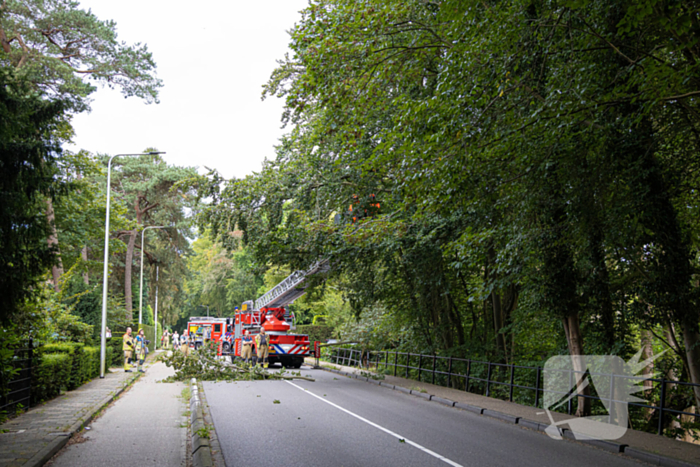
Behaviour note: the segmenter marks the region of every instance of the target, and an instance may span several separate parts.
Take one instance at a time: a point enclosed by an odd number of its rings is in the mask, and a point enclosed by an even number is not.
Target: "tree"
[[[61,101],[47,102],[32,94],[27,83],[17,79],[13,73],[6,69],[0,69],[0,190],[3,200],[0,206],[0,303],[2,323],[17,313],[22,302],[32,295],[32,289],[47,269],[55,264],[55,247],[46,242],[50,229],[49,221],[44,213],[46,198],[60,195],[66,188],[60,181],[55,179],[60,148],[52,135],[65,109],[65,105]]]
[[[133,47],[118,41],[115,21],[100,21],[92,12],[80,9],[77,0],[4,0],[0,9],[0,62],[5,66],[11,66],[48,96],[66,101],[72,111],[82,111],[89,108],[88,96],[97,89],[86,79],[120,88],[126,97],[136,96],[151,102],[158,102],[158,90],[163,83],[155,77],[155,63],[146,46],[137,43]]]
[[[195,200],[195,195],[184,182],[198,176],[195,169],[167,165],[158,155],[149,155],[115,160],[113,168],[113,195],[127,205],[129,218],[134,222],[132,229],[117,231],[117,237],[126,238],[126,258],[124,262],[124,292],[128,317],[131,318],[133,309],[132,274],[134,253],[137,247],[137,240],[143,227],[149,225],[173,227],[166,232],[160,233],[176,240],[170,244],[170,248],[177,254],[172,258],[178,262],[182,261],[180,252],[186,249],[183,235],[188,231],[189,227],[185,209],[192,206]],[[146,255],[154,264],[158,262],[157,257],[150,254]]]

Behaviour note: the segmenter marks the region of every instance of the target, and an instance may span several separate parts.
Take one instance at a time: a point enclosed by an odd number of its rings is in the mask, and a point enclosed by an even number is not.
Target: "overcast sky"
[[[149,146],[166,152],[167,162],[180,165],[216,168],[226,178],[243,176],[259,170],[264,159],[274,159],[274,146],[282,133],[281,126],[282,100],[275,98],[261,99],[262,86],[268,79],[277,62],[288,50],[289,37],[287,32],[300,18],[299,11],[306,6],[308,0],[202,1],[192,4],[160,0],[80,0],[81,8],[92,10],[100,20],[113,19],[117,25],[118,38],[130,44],[141,42],[147,44],[157,64],[157,75],[165,82],[160,94],[160,104],[147,104],[135,97],[125,99],[118,90],[101,88],[93,94],[92,112],[76,116],[73,122],[76,133],[74,150],[80,149],[109,154],[140,152]]]

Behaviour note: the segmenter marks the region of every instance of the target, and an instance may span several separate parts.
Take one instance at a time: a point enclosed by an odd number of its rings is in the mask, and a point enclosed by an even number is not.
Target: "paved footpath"
[[[110,402],[138,377],[138,373],[128,373],[116,368],[103,379],[97,378],[76,389],[46,403],[33,408],[18,417],[0,425],[0,467],[31,466],[41,466],[65,445],[73,433],[81,429],[84,424],[89,422],[96,413]]]
[[[540,409],[471,393],[404,378],[387,375],[380,381],[383,386],[394,386],[410,389],[419,396],[423,397],[431,395],[435,397],[462,403],[506,415],[515,418],[517,417],[537,423],[548,425],[549,421],[546,414]],[[614,442],[626,445],[625,452],[653,465],[669,466],[682,465],[700,465],[700,445],[688,443],[649,433],[633,430],[627,430],[626,435]],[[355,368],[321,362],[321,366],[359,375],[363,372]],[[555,421],[559,421],[571,418],[564,414],[553,414]],[[306,359],[306,363],[311,365],[315,363],[314,359]]]
[[[161,383],[162,379],[174,374],[174,370],[159,362],[152,365],[139,380],[98,418],[91,423],[89,431],[83,431],[81,435],[85,442],[71,444],[50,463],[50,467],[76,467],[113,466],[117,467],[142,466],[187,467],[187,414],[189,398],[183,399],[183,389],[188,387],[183,383]]]

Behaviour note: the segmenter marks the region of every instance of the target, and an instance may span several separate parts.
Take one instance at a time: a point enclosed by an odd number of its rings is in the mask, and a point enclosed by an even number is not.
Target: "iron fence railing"
[[[4,391],[0,392],[0,414],[5,413],[10,414],[14,413],[19,409],[28,409],[32,401],[32,381],[34,366],[36,363],[34,343],[31,339],[26,345],[26,347],[15,349],[11,364],[13,368],[16,372],[13,377],[6,382],[2,382],[6,387],[7,392]]]
[[[488,362],[462,358],[389,351],[364,351],[352,348],[332,347],[330,351],[330,362],[336,364],[371,369],[419,381],[454,388],[536,407],[543,408],[543,395],[550,392],[565,397],[568,393],[545,389],[543,382],[543,367]],[[669,416],[691,416],[697,424],[700,414],[679,410],[670,406],[668,398],[671,390],[676,392],[697,390],[700,385],[674,380],[588,372],[593,376],[607,377],[611,388],[609,399],[593,394],[577,394],[566,401],[566,413],[571,414],[575,412],[579,398],[589,398],[592,410],[605,411],[603,403],[627,403],[630,409],[654,411],[659,418],[655,428],[658,435],[663,434]],[[619,378],[644,383],[645,387],[640,389],[646,398],[641,402],[629,402],[614,398],[614,387],[622,387]],[[562,377],[569,379],[570,387],[575,387],[575,376],[581,371],[558,369],[553,371],[562,373]]]

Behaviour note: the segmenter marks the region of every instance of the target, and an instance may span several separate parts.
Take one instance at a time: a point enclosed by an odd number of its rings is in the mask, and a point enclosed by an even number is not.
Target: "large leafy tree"
[[[126,96],[137,96],[149,102],[158,102],[158,88],[163,84],[155,76],[156,65],[146,46],[139,44],[131,45],[118,41],[115,22],[99,20],[92,12],[81,9],[77,0],[4,0],[0,8],[0,64],[12,67],[46,94],[69,102],[72,110],[83,111],[89,106],[88,96],[96,89],[93,83],[101,83],[120,88]]]
[[[32,294],[32,289],[43,274],[54,262],[54,248],[46,242],[50,227],[45,213],[45,197],[58,195],[66,187],[55,178],[60,147],[52,135],[64,111],[64,105],[58,101],[49,103],[32,94],[27,83],[17,79],[11,71],[0,68],[0,192],[3,198],[0,207],[0,318],[3,322],[16,313],[20,304]]]

